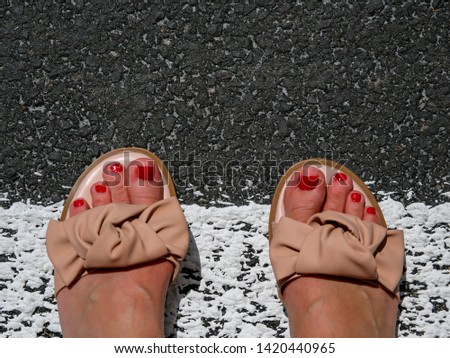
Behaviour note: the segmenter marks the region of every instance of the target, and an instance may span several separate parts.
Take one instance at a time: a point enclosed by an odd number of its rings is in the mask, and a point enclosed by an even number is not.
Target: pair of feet
[[[165,298],[174,267],[169,261],[159,260],[151,263],[126,269],[97,271],[83,277],[69,288],[65,287],[58,294],[58,306],[63,335],[69,337],[164,337],[164,314]],[[397,317],[397,298],[382,289],[350,280],[309,276],[293,280],[285,287],[283,295],[289,318],[291,334],[295,337],[394,337]],[[327,209],[354,215],[366,221],[381,223],[375,210],[364,202],[364,196],[353,188],[352,179],[341,173],[334,176],[328,186],[321,171],[313,167],[303,167],[293,175],[302,178],[299,185],[287,186],[284,198],[285,216],[305,223],[314,214]],[[94,207],[112,203],[137,204],[151,205],[164,198],[160,172],[148,158],[137,159],[142,165],[125,168],[119,163],[112,163],[103,174],[103,181],[93,184],[91,188],[92,203]],[[70,207],[70,216],[75,216],[91,208],[83,198],[75,198]],[[104,185],[113,181],[115,185]]]

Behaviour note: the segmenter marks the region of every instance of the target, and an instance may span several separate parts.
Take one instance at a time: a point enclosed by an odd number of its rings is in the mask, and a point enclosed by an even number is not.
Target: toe
[[[90,209],[90,207],[88,203],[83,198],[79,198],[77,199],[76,199],[71,203],[69,211],[70,217],[80,214],[80,213]]]
[[[158,201],[163,199],[163,184],[161,172],[156,164],[152,159],[146,158],[140,158],[133,161],[128,167],[130,182],[128,190],[130,197],[131,203],[136,204],[151,205]]]
[[[92,198],[92,203],[93,207],[104,205],[111,203],[111,194],[108,186],[104,185],[103,182],[98,182],[93,185],[92,186],[90,190]]]
[[[345,213],[350,214],[356,216],[361,219],[363,218],[364,212],[364,206],[365,200],[363,195],[358,191],[351,191],[348,195],[346,200],[345,207]]]
[[[344,212],[347,197],[353,188],[353,184],[352,179],[342,172],[338,172],[332,177],[330,182],[327,188],[327,195],[323,210],[330,210],[340,212]]]
[[[110,194],[112,202],[123,203],[131,203],[130,198],[126,186],[125,179],[126,175],[124,168],[122,164],[118,162],[109,162],[104,166],[103,173],[103,181],[104,185],[108,187]]]
[[[377,213],[375,208],[371,206],[367,206],[364,211],[364,213],[363,220],[366,221],[372,222],[378,224],[382,223]]]
[[[325,178],[323,173],[318,169],[314,167],[308,167],[304,166],[293,174],[287,183],[284,195],[284,201],[286,216],[305,223],[311,216],[321,210],[325,197],[326,191]]]

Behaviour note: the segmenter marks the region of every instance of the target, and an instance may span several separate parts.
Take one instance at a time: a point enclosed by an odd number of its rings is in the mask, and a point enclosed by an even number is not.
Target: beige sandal
[[[288,170],[281,179],[275,192],[271,208],[269,222],[270,257],[279,290],[279,295],[282,299],[282,292],[287,283],[301,276],[308,275],[322,275],[342,277],[359,280],[382,287],[389,292],[399,297],[399,284],[403,273],[404,261],[404,243],[403,232],[398,230],[388,230],[383,214],[374,196],[360,178],[346,167],[331,161],[323,159],[311,159],[297,163]],[[286,217],[283,199],[288,180],[293,174],[303,166],[314,166],[323,172],[328,184],[335,173],[342,172],[352,178],[354,189],[362,193],[366,203],[370,203],[375,209],[381,221],[381,225],[376,224],[362,220],[353,215],[331,211],[325,211],[314,215],[305,223]]]
[[[135,148],[122,148],[108,153],[95,160],[81,175],[71,191],[64,207],[59,221],[51,220],[48,226],[46,238],[47,251],[55,270],[55,288],[56,296],[61,289],[74,283],[83,276],[99,269],[125,268],[163,258],[173,263],[175,267],[172,279],[174,279],[179,269],[179,264],[188,251],[189,236],[188,229],[183,212],[177,199],[174,185],[166,167],[156,155],[143,149]],[[102,181],[102,172],[108,164],[119,162],[125,167],[137,158],[149,158],[159,169],[163,182],[164,198],[151,206],[113,203],[92,208],[90,189],[94,183]],[[82,197],[92,209],[83,212],[73,217],[69,217],[69,209],[74,199]]]

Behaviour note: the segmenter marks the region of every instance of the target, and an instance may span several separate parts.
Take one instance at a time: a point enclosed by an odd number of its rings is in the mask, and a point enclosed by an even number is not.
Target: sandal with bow
[[[297,163],[288,170],[281,179],[274,195],[270,213],[269,226],[270,257],[277,283],[280,298],[283,299],[283,290],[287,283],[299,277],[307,275],[320,275],[349,278],[365,282],[382,288],[399,298],[399,285],[404,269],[404,239],[402,231],[388,229],[382,212],[374,196],[360,178],[350,170],[342,165],[325,159],[311,159]],[[362,193],[366,202],[373,206],[380,220],[380,224],[364,221],[354,215],[333,211],[323,211],[313,215],[304,223],[285,216],[284,197],[286,187],[294,173],[304,166],[313,166],[323,172],[328,184],[336,173],[343,173],[353,179],[353,189]]]
[[[146,263],[162,258],[172,262],[175,267],[172,282],[178,272],[180,263],[187,253],[189,240],[188,226],[177,198],[174,185],[166,167],[156,155],[143,149],[135,148],[122,148],[110,152],[97,159],[84,171],[75,184],[70,193],[59,220],[51,220],[48,226],[46,237],[46,246],[49,258],[54,266],[54,279],[56,295],[65,287],[73,284],[83,276],[98,270],[124,268]],[[89,190],[93,184],[103,180],[102,174],[111,163],[120,163],[126,168],[139,158],[147,158],[158,168],[161,175],[163,190],[163,199],[150,206],[133,204],[111,203],[92,208],[92,198]],[[71,217],[69,209],[75,198],[83,198],[91,208]]]

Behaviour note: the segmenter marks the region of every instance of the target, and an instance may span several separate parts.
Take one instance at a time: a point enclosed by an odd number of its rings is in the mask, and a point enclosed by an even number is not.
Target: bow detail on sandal
[[[179,262],[187,254],[189,239],[188,228],[181,208],[176,198],[172,197],[160,201],[150,206],[113,203],[93,208],[68,219],[64,221],[50,221],[47,232],[47,248],[48,254],[55,268],[55,286],[56,292],[69,285],[91,270],[102,268],[123,268],[148,262],[161,258],[165,258],[175,264],[174,278],[178,271]]]
[[[270,256],[276,279],[281,291],[286,283],[295,278],[306,274],[339,276],[369,281],[377,282],[394,294],[398,294],[398,286],[403,273],[404,251],[404,243],[403,232],[399,230],[389,230],[383,226],[362,220],[352,215],[331,211],[325,211],[312,216],[306,224],[287,217],[282,217],[278,223],[273,223],[273,238],[270,244]]]

